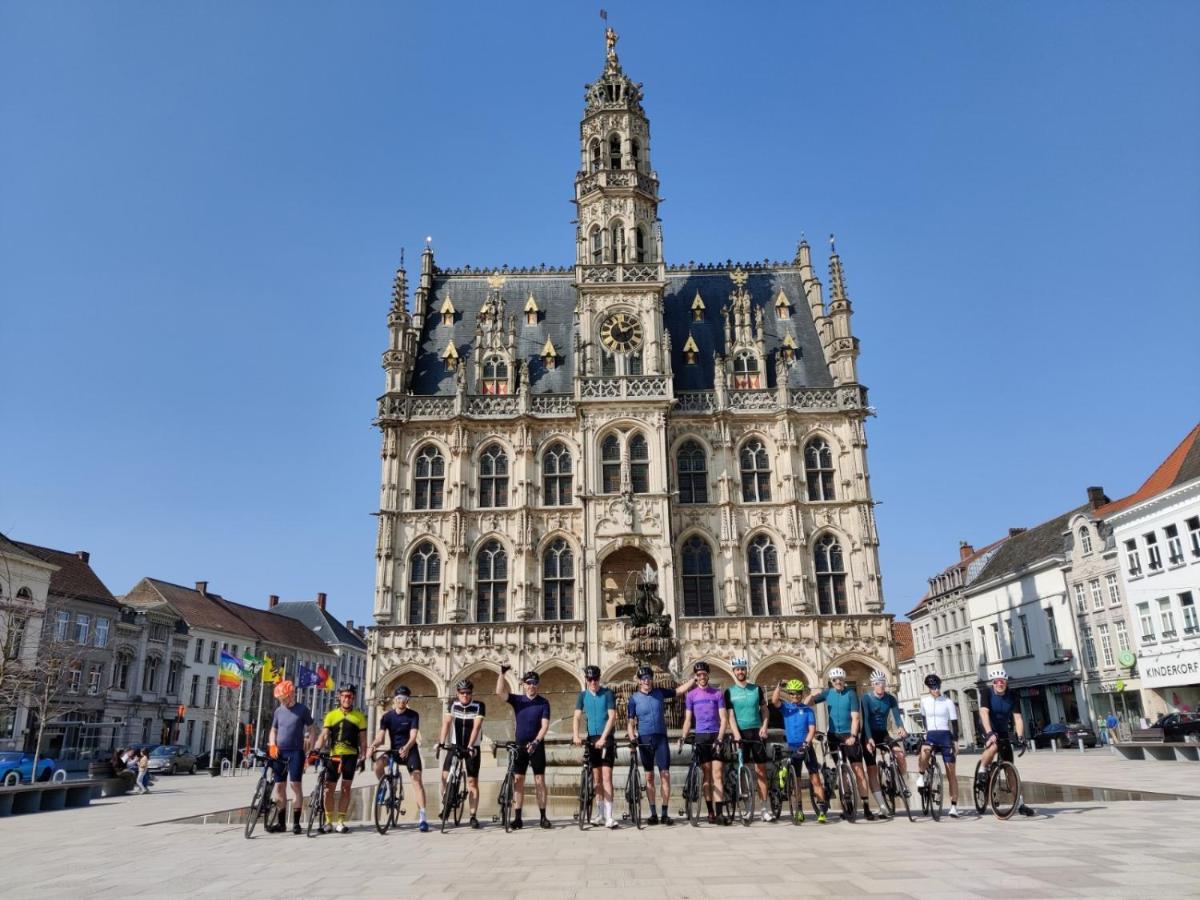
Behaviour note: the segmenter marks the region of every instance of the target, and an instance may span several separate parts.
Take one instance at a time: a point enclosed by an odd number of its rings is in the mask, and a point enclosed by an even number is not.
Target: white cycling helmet
[[[743,656],[738,656],[731,659],[731,668],[748,668],[748,659]]]
[[[1009,678],[1008,673],[1002,668],[992,670],[989,674],[989,681],[1003,680],[1008,682]]]
[[[871,684],[879,683],[883,684],[887,684],[887,674],[880,670],[874,670],[871,674],[869,679]]]
[[[829,670],[828,677],[831,681],[837,679],[846,679],[846,673],[844,669],[840,667],[835,667]]]

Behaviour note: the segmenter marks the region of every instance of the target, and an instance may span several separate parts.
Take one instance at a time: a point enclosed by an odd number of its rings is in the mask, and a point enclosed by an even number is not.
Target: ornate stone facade
[[[726,673],[730,656],[749,655],[753,677],[767,682],[797,673],[815,684],[836,663],[862,684],[873,667],[895,672],[889,616],[884,614],[866,450],[866,391],[857,381],[857,352],[841,261],[831,245],[829,303],[803,240],[791,262],[666,265],[642,88],[627,78],[611,48],[602,75],[587,88],[580,132],[581,168],[576,177],[577,257],[572,269],[440,269],[426,246],[410,308],[406,270],[397,271],[377,423],[383,435],[374,626],[369,633],[369,680],[377,699],[405,680],[428,712],[466,675],[487,691],[501,662],[540,670],[557,715],[568,715],[584,663],[599,664],[607,680],[630,678],[629,622],[618,612],[651,577],[674,623],[680,670],[701,656]]]

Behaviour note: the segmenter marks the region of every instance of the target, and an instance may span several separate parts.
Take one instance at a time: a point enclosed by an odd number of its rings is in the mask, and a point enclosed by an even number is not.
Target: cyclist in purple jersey
[[[696,684],[685,696],[685,713],[681,741],[687,738],[694,721],[696,750],[703,772],[703,791],[707,804],[709,823],[729,824],[729,818],[722,814],[722,763],[719,757],[719,748],[728,727],[723,691],[709,685],[709,665],[702,660],[693,665],[693,680]]]

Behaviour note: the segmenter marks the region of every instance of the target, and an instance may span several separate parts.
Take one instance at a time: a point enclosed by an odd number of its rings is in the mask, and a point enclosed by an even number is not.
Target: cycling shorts
[[[1007,737],[1003,737],[997,734],[996,746],[999,758],[1005,762],[1014,763],[1014,752],[1012,743]]]
[[[301,783],[307,755],[302,749],[288,750],[278,749],[278,758],[274,761],[276,778],[280,779],[286,770],[287,781],[293,783]]]
[[[764,764],[769,760],[766,742],[757,739],[749,740],[743,732],[743,739],[741,747],[744,764]]]
[[[802,764],[807,769],[810,774],[817,774],[819,771],[819,765],[814,748],[810,745],[802,751],[800,747],[789,745],[790,761],[797,776],[801,774],[801,768]]]
[[[952,733],[944,730],[929,731],[926,735],[924,743],[930,746],[936,751],[940,752],[944,763],[953,764],[956,760],[956,750]]]
[[[464,755],[463,761],[467,776],[471,778],[477,778],[479,774],[481,761],[480,754],[477,747],[475,751]],[[443,772],[449,771],[454,757],[453,753],[447,752],[442,765]]]
[[[528,752],[527,745],[521,745],[515,752],[514,773],[518,775],[524,775],[530,767],[535,776],[544,774],[546,766],[546,755],[544,743],[539,742],[532,753]]]
[[[587,751],[589,764],[593,769],[602,767],[613,768],[615,764],[616,756],[615,742],[611,734],[602,748],[597,749],[594,745],[587,745]]]
[[[347,784],[352,783],[357,767],[359,758],[358,754],[344,754],[337,758],[330,757],[327,779],[330,784],[336,783],[339,778]]]
[[[880,732],[872,731],[870,737],[875,743],[877,747],[887,747],[893,742],[890,736],[886,731]],[[867,766],[874,767],[877,765],[877,752],[868,752],[864,754],[864,761]]]
[[[670,767],[670,745],[666,734],[655,734],[638,736],[638,750],[643,768],[648,774],[656,767],[662,772],[668,772]]]
[[[695,745],[700,763],[703,764],[721,760],[720,751],[716,739],[718,734],[711,732],[695,734]]]
[[[863,751],[862,747],[861,736],[851,745],[844,743],[852,736],[849,734],[838,734],[831,732],[828,735],[831,745],[837,746],[846,760],[851,763],[861,763],[863,760]]]
[[[423,770],[423,765],[421,755],[418,747],[414,745],[406,754],[402,755],[395,751],[388,751],[394,753],[397,760],[406,767],[409,773],[419,772]]]

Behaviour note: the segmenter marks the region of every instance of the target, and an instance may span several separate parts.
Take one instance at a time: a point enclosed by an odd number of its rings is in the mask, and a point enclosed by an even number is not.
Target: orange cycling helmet
[[[294,693],[294,685],[292,681],[288,680],[283,680],[276,684],[273,690],[273,694],[276,699],[281,699]]]

